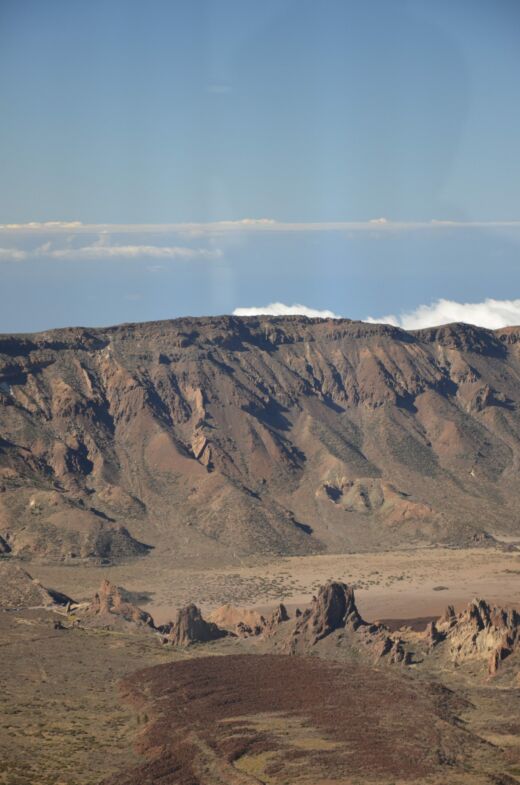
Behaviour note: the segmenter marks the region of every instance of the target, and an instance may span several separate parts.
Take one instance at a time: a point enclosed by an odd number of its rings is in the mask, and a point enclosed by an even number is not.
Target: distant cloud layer
[[[464,322],[491,329],[498,329],[505,326],[520,325],[520,299],[510,300],[497,300],[489,298],[479,303],[461,303],[445,299],[440,299],[430,305],[422,305],[412,311],[395,315],[391,314],[378,318],[368,317],[365,321],[373,323],[388,323],[409,330],[422,328],[456,322]]]
[[[76,248],[61,248],[55,249],[42,247],[38,249],[39,254],[56,259],[75,260],[92,260],[112,258],[132,259],[137,258],[182,259],[207,258],[216,258],[221,256],[222,252],[218,249],[193,248],[177,246],[139,245],[117,245],[91,244],[93,245]]]
[[[66,245],[61,247],[49,242],[30,250],[0,247],[0,261],[22,262],[31,259],[43,258],[68,261],[89,261],[113,259],[125,260],[151,258],[164,260],[173,259],[185,260],[200,259],[214,259],[222,256],[222,251],[217,248],[196,248],[176,245],[171,246],[144,244],[126,245],[112,245],[106,242],[107,238],[103,238],[89,245],[79,246]]]
[[[70,234],[115,233],[174,233],[193,235],[216,235],[246,232],[347,232],[356,231],[372,233],[379,232],[393,233],[402,231],[482,228],[495,229],[499,228],[520,229],[520,221],[458,221],[439,219],[420,221],[392,220],[384,217],[380,217],[359,221],[313,222],[285,222],[270,218],[256,218],[247,217],[240,219],[203,222],[194,222],[151,224],[119,224],[99,223],[91,224],[78,221],[33,221],[21,223],[0,224],[0,234],[53,234],[66,233]]]
[[[22,249],[12,248],[8,248],[0,247],[0,261],[4,260],[7,261],[23,261],[28,257],[28,253]]]
[[[303,315],[308,317],[329,318],[342,318],[328,310],[320,310],[311,308],[301,304],[295,304],[290,306],[279,302],[275,302],[268,305],[259,307],[241,307],[237,308],[233,311],[233,315],[240,316],[248,316],[267,315],[274,316],[297,315]]]

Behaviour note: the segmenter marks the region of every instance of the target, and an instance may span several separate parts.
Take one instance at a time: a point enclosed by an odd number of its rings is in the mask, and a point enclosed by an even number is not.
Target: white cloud
[[[394,325],[407,330],[411,330],[457,322],[463,322],[491,329],[498,329],[505,326],[520,325],[520,299],[510,300],[498,300],[489,298],[479,303],[462,303],[445,299],[441,299],[429,305],[421,305],[412,311],[395,315],[391,314],[378,318],[368,317],[365,321],[372,323],[385,323]]]
[[[262,226],[272,226],[280,223],[273,219],[265,218],[256,219],[254,218],[243,218],[243,219],[231,221],[219,221],[214,225],[223,226],[228,226],[232,227],[243,226],[251,226],[255,227]]]
[[[11,248],[0,248],[0,261],[4,260],[11,261],[21,261],[25,260],[28,256],[28,252],[21,249]]]
[[[296,304],[289,306],[279,302],[275,302],[263,307],[241,307],[237,308],[233,311],[233,315],[240,316],[245,316],[268,315],[275,316],[298,315],[303,315],[308,317],[329,318],[342,318],[329,310],[321,310],[310,308],[301,304]]]
[[[56,221],[34,222],[4,224],[0,224],[0,230],[19,231],[42,231],[71,230],[79,229],[84,225],[79,221]]]
[[[222,256],[222,251],[218,249],[194,248],[179,246],[133,245],[107,245],[103,243],[94,243],[94,244],[77,248],[72,247],[62,248],[48,248],[48,243],[40,247],[36,252],[54,259],[75,260],[94,260],[112,258],[119,258],[132,259],[145,257],[150,258],[171,259],[217,258]]]
[[[0,248],[0,261],[12,261],[21,262],[29,259],[48,258],[57,260],[76,261],[92,261],[106,259],[129,259],[150,258],[163,260],[176,259],[183,260],[220,258],[223,252],[219,249],[195,248],[182,246],[142,245],[110,245],[107,241],[109,236],[103,236],[98,240],[90,245],[78,247],[69,244],[60,247],[50,242],[46,242],[36,248],[29,250],[13,248]]]

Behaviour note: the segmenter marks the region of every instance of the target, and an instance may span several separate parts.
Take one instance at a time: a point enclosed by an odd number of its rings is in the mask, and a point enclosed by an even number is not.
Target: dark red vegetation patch
[[[137,769],[110,779],[110,785],[198,785],[219,781],[244,783],[241,761],[264,752],[269,781],[316,782],[328,779],[349,781],[353,774],[410,779],[430,774],[443,766],[456,767],[468,764],[468,754],[480,741],[457,725],[454,713],[456,706],[449,691],[434,685],[416,682],[398,672],[376,670],[357,663],[340,664],[309,657],[241,655],[198,658],[157,666],[133,674],[123,682],[123,692],[149,721],[139,740],[139,750],[147,760]],[[296,727],[318,742],[298,744],[294,736]]]

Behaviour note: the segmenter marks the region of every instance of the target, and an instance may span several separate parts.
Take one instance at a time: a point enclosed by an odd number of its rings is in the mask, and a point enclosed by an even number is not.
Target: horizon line
[[[9,233],[65,233],[82,234],[94,233],[173,232],[196,234],[200,233],[255,232],[354,231],[380,231],[455,228],[520,228],[520,220],[474,220],[466,221],[434,218],[427,221],[418,221],[396,220],[381,217],[358,221],[329,221],[291,222],[268,218],[248,218],[200,222],[150,223],[84,223],[78,220],[66,221],[62,220],[34,221],[0,224],[0,232]]]

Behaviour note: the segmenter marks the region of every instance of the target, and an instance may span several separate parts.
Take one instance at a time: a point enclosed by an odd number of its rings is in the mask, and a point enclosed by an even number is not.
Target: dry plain
[[[98,587],[102,576],[143,596],[141,603],[160,624],[168,621],[177,608],[194,601],[206,612],[226,603],[265,610],[282,601],[288,605],[304,605],[319,586],[329,579],[340,580],[354,586],[360,609],[367,618],[410,618],[439,615],[449,603],[459,608],[475,597],[481,597],[500,605],[520,604],[520,552],[481,548],[463,549],[430,548],[370,553],[286,557],[276,560],[260,559],[242,559],[223,567],[192,565],[185,559],[176,561],[174,554],[152,552],[144,559],[108,568],[96,568],[88,566],[34,565],[32,572],[44,585],[58,588],[78,600],[90,597]]]

